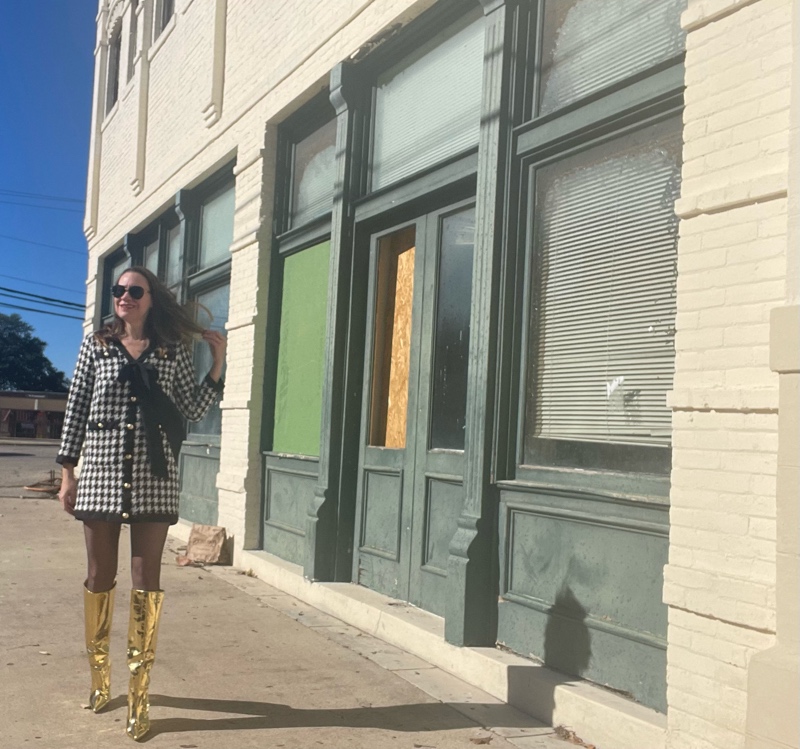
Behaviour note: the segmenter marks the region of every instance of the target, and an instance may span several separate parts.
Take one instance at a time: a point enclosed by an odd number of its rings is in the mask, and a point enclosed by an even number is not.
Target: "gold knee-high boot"
[[[90,706],[95,713],[100,712],[110,700],[110,668],[109,645],[114,603],[115,585],[109,590],[102,592],[91,592],[84,584],[85,643],[91,671],[91,691],[89,699]]]
[[[150,731],[149,708],[149,689],[150,673],[155,657],[159,621],[164,593],[160,591],[131,590],[131,596],[127,651],[127,662],[130,673],[126,733],[136,741],[142,738]]]

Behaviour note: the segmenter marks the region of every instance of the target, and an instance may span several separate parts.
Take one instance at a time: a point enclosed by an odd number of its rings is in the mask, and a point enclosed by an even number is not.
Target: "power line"
[[[43,209],[62,212],[70,212],[83,214],[83,210],[77,209],[57,207],[58,206],[39,205],[31,203],[27,203],[16,201],[4,200],[0,200],[0,204],[4,204],[35,208]]]
[[[0,274],[0,278],[5,278],[43,287],[51,288],[69,292],[78,295],[83,295],[84,292],[68,288],[32,280],[19,277],[2,274]]]
[[[81,251],[63,247],[42,243],[2,234],[0,234],[0,238],[32,245],[69,252],[74,254],[85,255],[87,251]]]
[[[8,296],[16,298],[20,298],[25,301],[66,307],[77,310],[85,310],[85,305],[73,302],[60,300],[27,292],[15,290],[0,286],[0,296]]]
[[[23,310],[70,319],[74,319],[83,321],[84,317],[69,315],[57,312],[53,312],[31,308],[18,305],[9,304],[4,302],[0,302],[0,307]]]
[[[77,203],[81,204],[85,203],[86,200],[49,195],[38,193],[32,193],[10,190],[0,189],[0,194],[17,197],[50,200],[55,201]]]

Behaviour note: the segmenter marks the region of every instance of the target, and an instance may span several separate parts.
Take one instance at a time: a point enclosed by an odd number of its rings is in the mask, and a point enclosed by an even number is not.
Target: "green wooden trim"
[[[503,247],[502,226],[504,190],[509,153],[510,126],[513,122],[512,71],[511,60],[515,57],[521,11],[517,3],[483,0],[486,17],[483,109],[480,136],[477,188],[469,367],[467,397],[464,490],[464,504],[457,531],[451,542],[448,564],[449,587],[445,619],[445,637],[450,643],[471,646],[492,645],[496,640],[498,576],[495,548],[497,513],[497,493],[491,482],[495,380],[500,263]]]
[[[329,239],[331,232],[330,213],[299,229],[287,232],[275,238],[276,254],[282,257],[304,249]]]
[[[624,86],[611,93],[602,92],[586,102],[549,115],[518,128],[516,155],[524,156],[543,151],[549,146],[556,145],[560,156],[564,151],[564,144],[576,140],[582,144],[597,137],[596,133],[611,131],[618,132],[628,123],[641,124],[643,120],[667,112],[680,111],[682,107],[684,82],[684,67],[682,60],[632,81],[626,80]]]
[[[414,201],[424,200],[426,204],[418,209],[417,213],[424,213],[429,210],[431,194],[440,191],[450,191],[463,192],[462,187],[467,187],[467,191],[472,193],[478,166],[478,153],[474,151],[440,164],[360,200],[355,203],[355,221],[363,221],[386,214],[398,206],[403,206],[403,211],[415,212]],[[424,198],[421,198],[421,183],[425,186]]]
[[[600,500],[606,498],[629,501],[633,503],[651,503],[669,507],[670,477],[635,474],[620,474],[602,471],[582,471],[570,469],[531,469],[517,468],[515,479],[497,481],[499,488],[515,491],[546,490],[552,492],[578,493],[589,498]]]
[[[337,187],[331,219],[331,243],[326,342],[320,438],[319,479],[312,502],[308,508],[306,533],[305,576],[312,580],[349,581],[351,577],[355,512],[355,467],[358,453],[359,387],[353,392],[353,350],[358,348],[357,344],[348,348],[348,336],[358,335],[358,324],[351,324],[352,306],[358,304],[360,291],[351,276],[354,230],[351,200],[363,188],[366,127],[369,113],[369,89],[352,65],[341,63],[332,70],[330,82],[331,99],[337,118],[335,183]]]

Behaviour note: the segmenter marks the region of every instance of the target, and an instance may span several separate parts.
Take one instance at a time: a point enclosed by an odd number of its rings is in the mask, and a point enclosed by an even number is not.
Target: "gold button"
[[[125,425],[128,430],[132,430],[135,428],[134,424],[129,424],[131,423]]]
[[[132,454],[125,454],[124,457],[125,460],[132,460]]]
[[[109,353],[108,351],[104,351],[104,355],[105,357],[109,357]]]
[[[104,426],[102,421],[97,423],[98,428],[102,428]]]
[[[130,517],[128,513],[124,512],[123,514],[122,512],[122,518],[124,519],[128,519]]]
[[[131,487],[131,484],[127,482],[123,483],[123,488],[128,489],[132,488]]]
[[[137,400],[136,396],[131,396],[130,399],[131,402],[136,402]]]

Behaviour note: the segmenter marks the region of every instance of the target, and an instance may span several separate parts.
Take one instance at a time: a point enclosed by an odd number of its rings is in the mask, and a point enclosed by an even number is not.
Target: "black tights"
[[[160,589],[160,579],[161,559],[169,527],[168,523],[147,522],[130,524],[131,558],[131,580],[133,589],[152,591]],[[88,567],[86,586],[92,592],[107,591],[113,586],[117,573],[120,524],[103,521],[84,521],[84,530]]]

